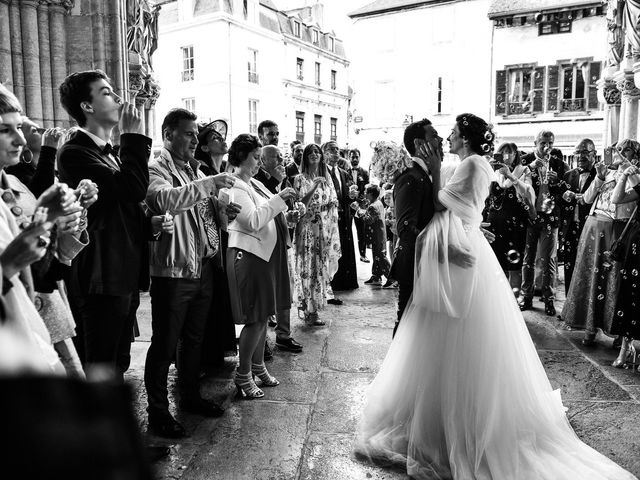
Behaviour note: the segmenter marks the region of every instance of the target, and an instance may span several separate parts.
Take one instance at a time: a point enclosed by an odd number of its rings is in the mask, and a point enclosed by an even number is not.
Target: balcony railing
[[[509,102],[507,105],[507,115],[520,115],[533,113],[531,111],[532,106],[531,102],[526,101],[524,102]]]
[[[192,70],[184,70],[182,73],[182,80],[183,82],[190,81],[194,80],[194,71]]]
[[[258,84],[259,82],[259,78],[258,73],[249,71],[248,74],[248,81],[251,83]]]
[[[561,111],[586,111],[586,98],[578,98],[576,99],[562,99]]]

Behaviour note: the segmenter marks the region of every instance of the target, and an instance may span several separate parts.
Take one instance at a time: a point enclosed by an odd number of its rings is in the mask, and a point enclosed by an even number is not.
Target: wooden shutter
[[[545,67],[535,67],[533,75],[533,85],[534,95],[532,103],[533,103],[533,113],[542,113],[544,110],[544,91]]]
[[[590,110],[599,110],[599,102],[597,94],[597,89],[596,82],[599,80],[601,72],[601,62],[590,62],[589,69],[589,73],[587,109]]]
[[[496,115],[504,115],[507,113],[506,106],[506,70],[497,70],[496,73],[496,90],[495,111]]]
[[[547,111],[554,112],[558,111],[558,101],[559,79],[559,66],[555,65],[556,66],[547,66],[547,80],[548,84],[547,97]]]

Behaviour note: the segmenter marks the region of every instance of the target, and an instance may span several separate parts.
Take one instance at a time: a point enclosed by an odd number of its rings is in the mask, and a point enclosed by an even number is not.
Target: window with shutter
[[[552,112],[556,112],[558,109],[558,99],[559,77],[559,68],[557,65],[547,66],[547,82],[548,86],[547,91],[547,111]]]
[[[599,102],[597,94],[597,86],[596,84],[600,77],[601,71],[601,62],[590,62],[589,69],[588,108],[590,110],[599,110]]]
[[[545,67],[538,67],[534,69],[533,93],[533,97],[532,101],[533,105],[533,113],[542,113],[544,110],[544,83],[545,75],[544,77]]]
[[[496,98],[495,109],[496,115],[506,115],[506,70],[500,70],[496,72]]]

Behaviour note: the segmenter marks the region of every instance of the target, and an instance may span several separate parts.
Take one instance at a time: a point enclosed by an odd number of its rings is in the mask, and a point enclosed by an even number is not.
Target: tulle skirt
[[[566,418],[559,391],[552,389],[505,276],[490,246],[478,229],[468,235],[477,263],[469,272],[476,277],[468,291],[459,290],[457,294],[471,297],[470,313],[460,319],[426,310],[416,299],[422,294],[416,289],[380,370],[369,388],[355,452],[379,463],[406,464],[407,473],[417,479],[547,480],[636,479],[633,475],[579,440]]]

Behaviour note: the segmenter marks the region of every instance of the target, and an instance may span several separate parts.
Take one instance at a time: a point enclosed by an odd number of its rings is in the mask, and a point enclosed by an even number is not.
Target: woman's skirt
[[[603,216],[591,215],[587,219],[579,241],[574,272],[561,317],[569,327],[583,329],[594,334],[598,329],[602,329],[604,333],[610,333],[615,310],[620,278],[619,269],[609,261],[604,253],[609,250],[620,229],[613,220]]]

